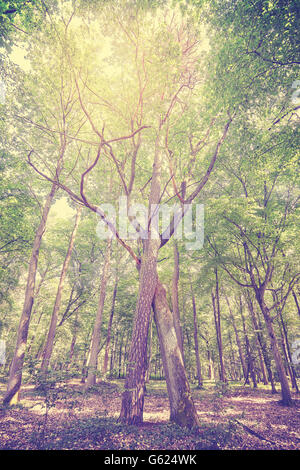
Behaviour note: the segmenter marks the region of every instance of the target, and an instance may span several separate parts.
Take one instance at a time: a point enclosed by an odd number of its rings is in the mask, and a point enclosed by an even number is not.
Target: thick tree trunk
[[[166,378],[170,407],[170,420],[181,426],[191,428],[199,425],[197,414],[187,378],[182,356],[174,326],[173,316],[168,304],[165,290],[161,282],[158,280],[153,303],[154,311],[154,318],[156,323],[160,345],[160,349]]]
[[[73,249],[74,244],[79,223],[81,214],[82,207],[78,207],[73,230],[71,234],[67,251],[63,264],[61,272],[58,286],[54,305],[47,337],[43,353],[43,358],[41,366],[41,372],[45,373],[47,371],[53,349],[54,342],[59,311],[61,303],[61,299],[64,286],[65,279]]]
[[[90,352],[88,362],[88,374],[86,382],[85,389],[87,389],[92,386],[96,384],[96,376],[99,348],[101,332],[103,309],[106,295],[106,288],[108,279],[110,262],[111,248],[112,239],[109,237],[107,244],[103,268],[98,304],[94,326],[91,342]]]
[[[144,393],[145,391],[145,375],[147,368],[147,343],[150,317],[153,299],[157,283],[157,261],[160,244],[161,243],[153,219],[152,208],[160,203],[161,189],[161,174],[160,135],[158,133],[155,144],[155,150],[150,191],[148,203],[148,218],[147,239],[143,241],[144,252],[139,266],[138,267],[140,276],[138,297],[136,307],[127,371],[125,386],[125,391],[123,392],[120,419],[128,424],[141,424],[143,420]]]
[[[140,424],[143,420],[143,413],[145,386],[145,376],[147,368],[147,343],[150,317],[152,305],[155,312],[155,320],[157,327],[160,345],[160,349],[163,360],[168,389],[171,408],[171,419],[181,425],[190,426],[197,424],[197,416],[191,399],[182,356],[174,325],[174,317],[168,306],[165,291],[158,280],[157,269],[158,252],[161,246],[161,241],[153,220],[152,207],[160,204],[161,192],[160,180],[161,176],[160,135],[158,134],[155,147],[155,155],[153,167],[149,200],[148,238],[144,242],[144,252],[139,266],[140,276],[139,290],[133,328],[132,339],[129,354],[126,379],[121,408],[120,419],[128,424]]]
[[[15,400],[17,400],[22,380],[22,372],[30,322],[34,298],[35,283],[36,277],[39,254],[42,238],[45,231],[49,211],[57,189],[57,185],[53,183],[50,191],[47,197],[43,210],[42,217],[35,236],[32,252],[29,264],[24,304],[18,329],[16,346],[12,362],[10,368],[10,373],[6,392],[3,401],[4,404],[8,404]]]
[[[146,375],[146,383],[149,383],[151,375],[151,369],[152,357],[152,353],[153,345],[152,347],[153,333],[153,329],[152,325],[153,321],[153,315],[151,315],[150,319],[149,332],[150,330],[149,341],[149,350],[148,361],[148,365]]]
[[[144,391],[145,385],[145,375],[147,368],[147,342],[150,316],[153,299],[157,283],[157,274],[156,267],[159,245],[159,241],[149,239],[146,244],[146,249],[141,263],[140,274],[140,280],[138,297],[131,341],[125,386],[125,391],[123,392],[120,419],[128,424],[139,424],[143,422]]]
[[[194,332],[195,357],[196,357],[197,376],[198,388],[202,388],[203,386],[203,382],[202,375],[200,358],[199,351],[198,334],[198,330],[197,315],[195,298],[193,289],[191,283],[191,292],[192,298],[193,312]]]

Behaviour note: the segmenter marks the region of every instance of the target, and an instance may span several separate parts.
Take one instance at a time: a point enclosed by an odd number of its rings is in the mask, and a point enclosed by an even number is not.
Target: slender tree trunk
[[[179,346],[173,320],[173,316],[168,305],[165,289],[160,281],[158,280],[153,306],[154,308],[154,318],[156,323],[160,345],[160,349],[166,378],[170,407],[170,420],[181,426],[190,428],[199,425],[196,409],[192,398],[190,389],[186,374],[180,347]]]
[[[229,310],[231,322],[232,323],[235,335],[236,341],[238,348],[240,360],[243,372],[243,375],[246,380],[247,378],[247,369],[243,352],[240,339],[237,328],[236,324],[227,295],[224,292],[225,299]]]
[[[222,382],[226,382],[225,370],[224,366],[223,355],[223,347],[222,343],[221,324],[220,314],[219,291],[219,287],[218,274],[217,269],[215,269],[216,285],[216,293],[215,297],[212,291],[212,299],[214,315],[216,331],[217,341],[219,353],[220,369],[220,379]]]
[[[118,285],[118,274],[116,274],[115,282],[114,287],[112,300],[112,304],[110,316],[108,325],[107,336],[105,351],[103,367],[103,373],[105,374],[107,373],[108,365],[108,361],[110,348],[111,338],[111,332],[113,319],[114,315],[116,298]]]
[[[297,309],[299,317],[300,315],[300,308],[297,296],[294,290],[293,289],[292,293]]]
[[[180,346],[183,358],[184,359],[183,343],[181,326],[180,321],[179,303],[178,298],[178,293],[179,271],[179,255],[178,246],[176,240],[174,240],[173,245],[174,261],[174,265],[172,285],[172,301],[174,321],[175,330],[177,335],[179,346]]]
[[[287,331],[285,323],[281,312],[280,311],[279,316],[279,320],[281,324],[283,335],[283,345],[287,363],[291,379],[292,385],[292,386],[298,394],[300,392],[299,391],[297,383],[297,377],[295,369],[293,365],[293,362],[290,348],[289,344]]]
[[[94,326],[91,342],[89,358],[88,363],[88,374],[86,382],[85,389],[87,389],[92,386],[96,384],[96,379],[97,363],[99,350],[101,331],[103,310],[106,294],[106,289],[109,273],[110,260],[112,239],[109,237],[107,244],[102,275],[98,304]]]
[[[208,342],[207,343],[207,350],[208,368],[208,377],[209,379],[214,381],[215,380],[214,365],[213,361],[212,356]]]
[[[41,366],[41,372],[45,373],[48,369],[51,356],[53,349],[54,342],[59,311],[61,303],[61,299],[65,280],[70,260],[72,253],[77,231],[80,220],[81,212],[82,208],[79,206],[77,210],[74,227],[70,238],[68,247],[66,255],[63,264],[61,272],[58,286],[54,305],[47,337],[43,353],[43,358]]]
[[[45,231],[49,211],[57,189],[57,185],[53,183],[50,191],[46,199],[41,218],[40,223],[36,232],[31,255],[28,272],[24,303],[18,329],[16,345],[14,355],[12,360],[7,388],[3,401],[4,404],[10,404],[14,399],[18,400],[19,391],[21,386],[22,378],[22,372],[30,322],[34,298],[34,294],[37,269],[39,254],[42,238]]]
[[[261,349],[269,380],[271,385],[272,393],[277,393],[276,390],[274,379],[271,366],[271,360],[268,352],[266,343],[262,333],[262,325],[260,319],[257,320],[253,305],[249,292],[247,292],[247,302],[250,313],[252,318],[254,329],[256,330],[257,334],[258,341],[260,345]]]
[[[262,375],[262,380],[264,385],[268,385],[268,381],[266,373],[265,366],[261,349],[258,339],[256,337],[256,346],[258,354],[260,366],[260,370]]]
[[[192,298],[193,312],[194,332],[194,336],[195,352],[196,360],[197,374],[198,388],[202,388],[203,387],[203,383],[200,358],[199,352],[198,333],[197,315],[195,298],[194,293],[192,286],[192,282],[191,284],[191,292]]]
[[[247,361],[250,374],[253,383],[253,387],[257,389],[257,384],[255,375],[254,364],[252,353],[248,336],[246,328],[246,324],[243,312],[241,296],[239,300],[240,302],[240,314],[242,319],[242,323],[245,341],[246,350],[247,356]]]
[[[76,312],[74,322],[74,327],[72,339],[70,347],[69,356],[69,367],[71,364],[73,359],[75,347],[77,339],[78,329],[79,325],[78,324],[78,310],[76,310]]]

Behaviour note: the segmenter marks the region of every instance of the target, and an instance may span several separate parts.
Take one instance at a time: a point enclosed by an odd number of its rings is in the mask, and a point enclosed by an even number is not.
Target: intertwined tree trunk
[[[289,385],[285,371],[283,362],[281,357],[278,343],[276,335],[274,329],[273,325],[273,321],[271,317],[270,312],[265,302],[262,294],[260,289],[255,289],[256,298],[261,310],[264,317],[270,341],[274,359],[276,365],[276,369],[281,386],[282,404],[286,406],[291,406],[293,403]]]
[[[143,420],[144,390],[145,384],[145,375],[147,367],[147,341],[151,308],[154,295],[157,283],[157,274],[156,267],[159,244],[157,240],[147,240],[145,252],[141,262],[139,291],[130,349],[127,370],[127,374],[124,394],[123,392],[122,406],[120,415],[120,419],[129,424],[140,424]]]
[[[260,319],[256,319],[256,314],[254,310],[252,301],[249,292],[247,292],[247,300],[248,306],[252,319],[254,327],[257,333],[257,337],[262,353],[268,376],[268,380],[270,381],[272,392],[274,395],[276,392],[276,388],[273,376],[271,365],[271,360],[267,349],[267,345],[265,340],[261,332],[262,330],[262,325]]]
[[[154,298],[154,318],[156,323],[160,346],[160,350],[163,362],[166,379],[168,393],[170,406],[170,420],[181,426],[191,428],[199,425],[197,414],[191,393],[184,365],[181,351],[174,325],[173,316],[168,304],[166,295],[166,291],[160,280],[158,280]]]

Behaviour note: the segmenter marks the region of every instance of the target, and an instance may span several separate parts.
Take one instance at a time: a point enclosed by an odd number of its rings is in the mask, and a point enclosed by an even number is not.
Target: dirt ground
[[[186,430],[169,423],[169,405],[164,383],[152,383],[148,384],[144,412],[144,424],[140,426],[126,426],[118,421],[122,389],[119,381],[101,382],[87,394],[82,392],[82,386],[79,381],[74,380],[62,387],[56,387],[49,393],[37,392],[32,385],[25,385],[22,390],[20,403],[8,409],[0,409],[0,449],[125,449],[164,450],[169,449],[184,450],[188,449],[283,450],[300,450],[300,398],[294,394],[295,406],[291,408],[280,406],[280,394],[273,395],[268,391],[262,389],[256,390],[240,386],[231,387],[222,394],[212,386],[205,386],[203,390],[193,389],[193,395],[200,422],[200,428],[196,430]],[[0,385],[0,396],[4,391],[4,384]]]

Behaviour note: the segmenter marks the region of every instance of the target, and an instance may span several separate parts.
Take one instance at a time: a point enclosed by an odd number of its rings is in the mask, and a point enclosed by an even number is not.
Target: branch
[[[233,119],[234,118],[229,115],[229,119],[226,124],[224,128],[222,136],[218,142],[214,153],[208,168],[205,174],[201,180],[199,184],[192,194],[189,197],[186,201],[187,204],[190,204],[192,202],[202,189],[208,180],[209,177],[212,171],[214,166],[221,147],[225,139],[228,132],[229,127]]]

